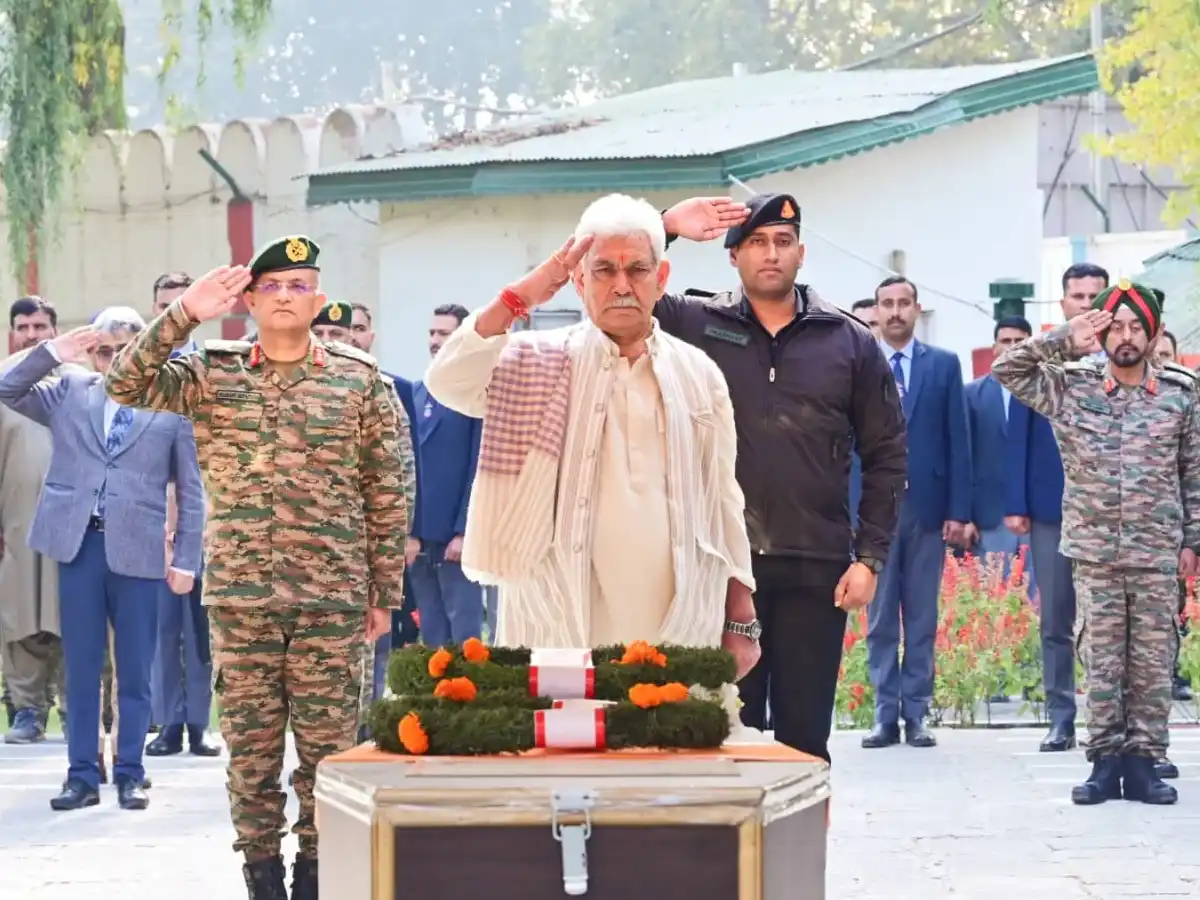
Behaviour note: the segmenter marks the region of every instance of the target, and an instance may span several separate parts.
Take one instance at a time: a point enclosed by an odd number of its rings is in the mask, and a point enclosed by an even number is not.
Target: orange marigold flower
[[[644,641],[635,641],[628,645],[620,661],[621,664],[631,665],[642,664],[654,665],[660,667],[665,667],[667,663],[666,657],[656,648]]]
[[[646,709],[660,705],[662,701],[658,686],[651,684],[637,684],[630,688],[628,694],[630,701],[640,708]]]
[[[660,692],[663,702],[670,703],[678,703],[683,702],[689,698],[688,688],[684,684],[675,682],[663,685]]]
[[[465,641],[462,648],[464,657],[468,662],[477,663],[486,662],[490,657],[490,652],[486,645],[477,638],[472,637]]]
[[[451,653],[444,648],[439,648],[430,658],[428,664],[428,671],[431,677],[436,678],[442,678],[453,658]]]
[[[477,694],[476,686],[469,678],[459,677],[440,681],[435,688],[434,695],[436,697],[464,703],[474,700]]]
[[[417,714],[410,712],[401,719],[398,728],[398,736],[401,744],[407,752],[413,755],[421,755],[428,752],[429,746],[428,736],[423,727]]]

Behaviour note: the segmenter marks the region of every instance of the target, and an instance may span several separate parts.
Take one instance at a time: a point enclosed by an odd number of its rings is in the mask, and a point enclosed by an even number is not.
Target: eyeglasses
[[[300,281],[278,282],[270,281],[255,285],[251,288],[252,292],[269,296],[277,295],[285,289],[290,293],[300,295],[312,294],[317,290],[316,286]]]

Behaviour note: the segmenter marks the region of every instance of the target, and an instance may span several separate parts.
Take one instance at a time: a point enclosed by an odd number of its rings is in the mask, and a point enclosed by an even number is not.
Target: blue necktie
[[[897,351],[891,356],[892,365],[892,369],[898,390],[899,395],[902,401],[906,397],[907,389],[902,363],[904,356],[902,352]]]
[[[122,406],[117,410],[110,427],[105,444],[106,454],[111,457],[122,444],[129,431],[133,421],[133,413],[130,408]],[[103,520],[105,513],[106,484],[101,487],[100,494],[97,503],[98,516]]]

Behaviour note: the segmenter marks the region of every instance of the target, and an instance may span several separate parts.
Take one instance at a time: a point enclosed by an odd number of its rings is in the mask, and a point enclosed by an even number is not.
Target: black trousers
[[[829,762],[828,743],[831,731],[837,683],[847,618],[846,613],[834,605],[834,590],[848,563],[833,563],[781,557],[754,556],[752,569],[758,587],[754,596],[756,613],[763,627],[761,660],[738,686],[743,703],[742,720],[747,726],[766,730],[768,701],[776,741]]]

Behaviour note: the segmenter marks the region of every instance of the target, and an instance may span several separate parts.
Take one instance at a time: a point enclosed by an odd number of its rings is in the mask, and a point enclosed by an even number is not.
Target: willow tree
[[[1197,92],[1200,81],[1200,3],[1195,0],[1142,0],[1122,36],[1106,43],[1098,57],[1103,86],[1113,94],[1133,130],[1109,136],[1096,149],[1128,163],[1153,168],[1170,168],[1186,188],[1171,195],[1164,215],[1171,224],[1179,224],[1200,208],[1200,103]],[[1089,3],[1076,0],[1076,14],[1086,16]]]
[[[106,129],[122,129],[127,125],[124,89],[126,31],[119,0],[0,0],[0,122],[4,130],[3,179],[11,260],[17,277],[23,277],[26,265],[52,227],[65,182],[80,155],[86,137]],[[164,77],[181,57],[185,36],[193,35],[201,58],[215,24],[224,18],[239,42],[238,67],[269,18],[272,0],[161,0],[164,47],[161,71]]]

